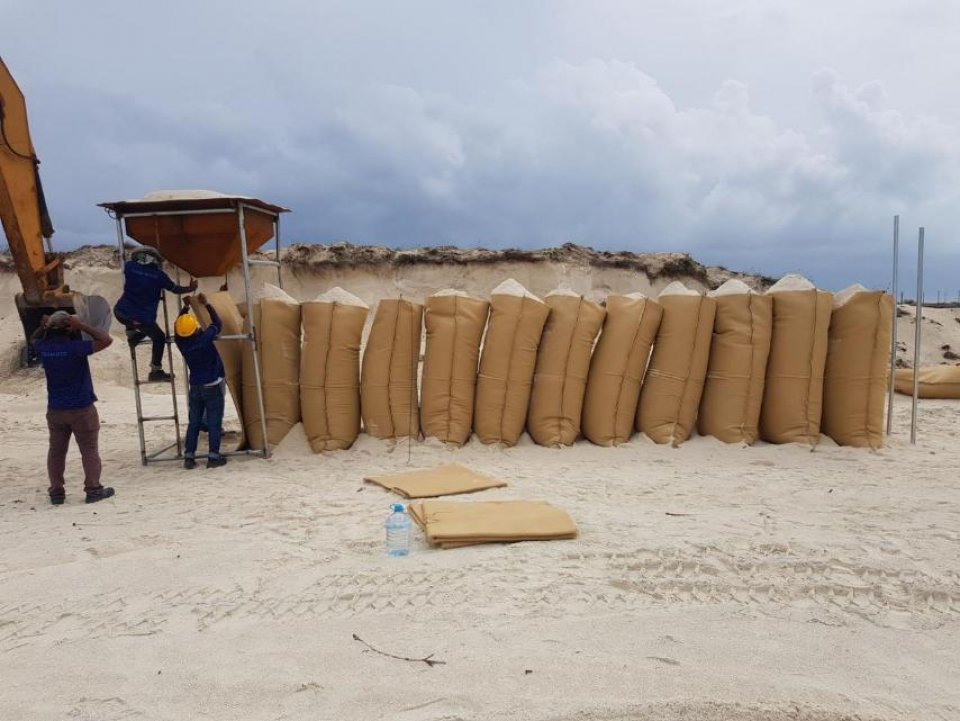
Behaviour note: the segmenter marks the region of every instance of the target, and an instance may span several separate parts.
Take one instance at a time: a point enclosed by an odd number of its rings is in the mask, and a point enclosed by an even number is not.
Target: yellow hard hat
[[[199,325],[195,317],[192,314],[186,313],[179,316],[175,322],[175,331],[177,336],[186,338],[193,335],[198,330]]]

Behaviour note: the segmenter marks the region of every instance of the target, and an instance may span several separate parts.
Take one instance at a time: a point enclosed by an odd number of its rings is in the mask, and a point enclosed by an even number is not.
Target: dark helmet
[[[142,265],[160,265],[163,259],[160,253],[154,248],[147,246],[141,246],[131,251],[131,260]]]

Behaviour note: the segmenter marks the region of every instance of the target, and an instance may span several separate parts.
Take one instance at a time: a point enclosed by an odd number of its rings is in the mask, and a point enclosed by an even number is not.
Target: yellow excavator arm
[[[0,57],[0,219],[10,252],[23,289],[15,298],[27,340],[27,360],[31,358],[30,337],[39,325],[43,315],[58,310],[74,311],[74,296],[64,283],[61,257],[49,249],[48,242],[53,233],[38,172],[39,161],[30,138],[24,97],[5,64]]]

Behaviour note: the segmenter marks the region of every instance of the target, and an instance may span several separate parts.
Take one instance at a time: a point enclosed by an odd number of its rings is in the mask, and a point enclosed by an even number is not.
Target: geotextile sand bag
[[[511,278],[492,290],[489,320],[481,354],[474,406],[474,430],[480,441],[487,444],[498,443],[510,446],[515,445],[523,431],[526,420],[538,349],[545,322],[550,312],[550,307]]]
[[[824,375],[822,431],[840,445],[878,449],[883,446],[884,426],[884,410],[887,388],[893,312],[893,297],[880,291],[869,291],[861,286],[853,286],[836,294],[830,323],[828,349]]]
[[[918,376],[918,398],[947,399],[960,399],[960,366],[939,365],[920,368]],[[894,376],[895,391],[899,393],[912,396],[913,392],[914,374],[913,369],[895,369]]]
[[[467,441],[472,429],[474,402],[480,346],[490,304],[458,291],[441,291],[425,300],[424,323],[426,330],[426,342],[421,385],[421,424],[424,435],[449,443],[461,445]]]
[[[759,420],[772,333],[772,296],[755,293],[741,281],[730,280],[708,295],[715,298],[717,305],[708,367],[698,417],[698,430],[701,435],[710,435],[728,443],[754,444],[759,434]]]
[[[773,327],[760,420],[760,435],[763,440],[774,443],[798,442],[813,445],[818,444],[822,411],[823,380],[832,307],[832,293],[817,290],[807,279],[789,274],[766,292],[773,297]]]
[[[556,291],[546,296],[545,302],[551,309],[544,328],[538,352],[527,420],[527,430],[536,443],[546,446],[571,445],[580,434],[582,409],[593,347],[607,311],[603,307],[569,291]]]
[[[272,448],[280,443],[292,427],[300,421],[300,304],[277,287],[269,286],[259,302],[254,305],[253,317],[257,338],[257,350],[260,366],[263,401],[268,443]],[[242,387],[244,428],[250,448],[258,450],[264,447],[260,410],[257,399],[254,360],[252,344],[244,342],[242,352]],[[250,318],[249,313],[244,327],[247,332]]]
[[[361,375],[361,410],[364,428],[367,433],[381,439],[415,436],[419,435],[419,414],[417,380],[422,328],[423,306],[406,300],[387,299],[379,302],[364,351]]]
[[[246,341],[238,340],[216,340],[215,344],[224,366],[226,385],[234,404],[241,426],[241,435],[238,448],[244,448],[246,441],[244,429],[242,375],[242,357]],[[244,332],[244,322],[233,300],[228,292],[222,291],[205,295],[208,303],[214,308],[222,323],[221,335],[238,335]],[[206,308],[197,301],[196,296],[190,296],[191,308],[202,328],[206,329],[210,323],[210,318]]]
[[[582,431],[585,437],[596,445],[611,446],[628,441],[633,431],[641,384],[662,314],[662,306],[638,293],[627,295],[609,295],[606,301],[606,317],[591,360],[583,406]]]
[[[657,443],[678,445],[687,439],[695,426],[707,368],[717,300],[689,289],[678,281],[669,284],[656,299],[662,308],[662,317],[654,344],[653,351],[641,390],[636,418],[636,428]]]
[[[360,430],[360,346],[362,333],[368,312],[367,306],[358,298],[339,288],[335,288],[302,305],[303,341],[301,368],[300,393],[305,434],[314,453],[347,449],[354,443]]]

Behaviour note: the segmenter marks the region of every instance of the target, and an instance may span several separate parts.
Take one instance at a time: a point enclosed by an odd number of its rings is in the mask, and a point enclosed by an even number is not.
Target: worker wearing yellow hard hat
[[[202,427],[206,425],[208,436],[207,468],[215,468],[226,464],[226,459],[220,452],[225,395],[224,390],[225,373],[223,364],[214,342],[221,331],[222,326],[219,316],[204,294],[196,295],[195,303],[205,309],[211,320],[206,329],[202,329],[197,319],[190,311],[191,297],[185,298],[183,309],[174,324],[175,342],[186,362],[189,373],[189,387],[188,402],[189,408],[188,423],[184,447],[184,467],[188,469],[196,468],[196,452]]]
[[[195,317],[190,313],[183,313],[175,320],[175,332],[178,337],[183,338],[187,338],[195,334],[199,329],[199,324]]]

